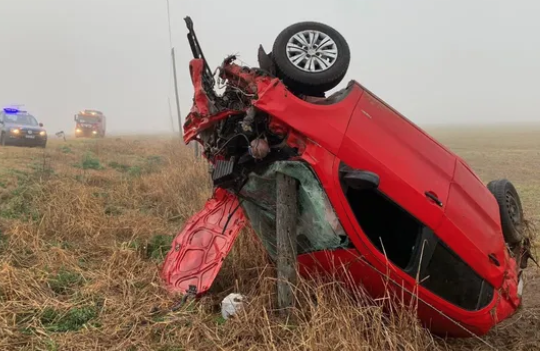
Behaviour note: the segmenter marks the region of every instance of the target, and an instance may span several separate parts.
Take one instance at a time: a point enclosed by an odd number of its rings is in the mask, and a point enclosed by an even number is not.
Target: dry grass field
[[[163,290],[158,273],[172,238],[189,216],[199,209],[211,193],[206,163],[193,159],[192,152],[177,139],[152,137],[111,137],[103,140],[51,140],[46,150],[0,147],[0,350],[153,350],[157,351],[204,350],[488,350],[540,350],[540,268],[529,268],[523,309],[511,320],[498,327],[482,339],[442,340],[421,329],[407,309],[397,309],[394,314],[386,315],[365,298],[356,303],[336,284],[301,284],[298,308],[289,321],[281,320],[273,311],[275,305],[274,272],[259,244],[248,232],[242,233],[209,295],[166,314],[177,301]],[[445,129],[427,129],[437,138],[467,160],[484,181],[505,177],[513,181],[521,195],[528,218],[540,226],[540,127],[533,128]],[[249,307],[235,318],[224,321],[220,315],[219,301],[231,291],[243,292],[249,299]],[[317,306],[308,296],[317,295]]]

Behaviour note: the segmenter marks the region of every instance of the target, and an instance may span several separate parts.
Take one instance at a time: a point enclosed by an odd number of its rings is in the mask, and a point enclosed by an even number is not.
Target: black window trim
[[[430,262],[437,245],[441,245],[445,249],[464,263],[471,273],[477,276],[481,281],[481,285],[480,290],[476,304],[475,309],[468,309],[448,300],[439,294],[423,286],[421,280],[419,283],[422,288],[432,293],[447,302],[463,310],[471,312],[476,312],[485,308],[488,307],[493,300],[495,288],[480,274],[475,270],[459,255],[447,244],[432,231],[428,231],[427,235],[431,236],[431,239],[427,239],[427,241],[432,243],[428,252],[428,257],[424,254],[422,258],[422,266],[419,273],[419,277],[423,277]],[[485,297],[491,293],[491,298],[482,306],[481,304]],[[419,257],[415,258],[419,260]]]

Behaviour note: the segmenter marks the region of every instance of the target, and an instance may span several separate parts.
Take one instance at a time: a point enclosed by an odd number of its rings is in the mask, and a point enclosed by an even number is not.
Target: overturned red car
[[[214,91],[215,80],[203,55],[188,16],[188,38],[194,57],[189,67],[194,87],[194,104],[184,124],[184,140],[199,142],[213,168],[214,196],[198,214],[191,218],[173,242],[162,269],[162,277],[172,292],[201,294],[208,290],[241,229],[249,223],[271,257],[276,256],[276,174],[283,173],[295,178],[299,184],[297,248],[300,271],[306,273],[314,270],[332,272],[337,266],[346,268],[356,285],[361,285],[375,298],[385,296],[389,291],[400,297],[417,298],[419,319],[434,333],[452,336],[483,335],[499,322],[512,315],[520,305],[523,286],[523,270],[527,266],[530,242],[525,233],[522,206],[516,189],[507,179],[494,180],[486,186],[464,161],[356,81],[326,98],[324,93],[338,85],[344,77],[350,63],[350,51],[345,39],[333,28],[317,22],[303,22],[292,25],[279,34],[270,54],[259,48],[259,68],[242,67],[234,63],[236,57],[228,57],[219,68],[219,79],[225,83],[225,91],[220,96]]]

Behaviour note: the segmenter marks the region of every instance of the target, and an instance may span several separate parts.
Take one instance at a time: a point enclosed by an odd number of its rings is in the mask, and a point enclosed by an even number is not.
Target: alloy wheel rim
[[[297,68],[303,71],[311,73],[318,73],[326,71],[334,65],[338,57],[338,50],[337,45],[333,39],[328,35],[322,32],[315,30],[304,30],[293,35],[287,43],[286,50],[287,57],[292,64]]]

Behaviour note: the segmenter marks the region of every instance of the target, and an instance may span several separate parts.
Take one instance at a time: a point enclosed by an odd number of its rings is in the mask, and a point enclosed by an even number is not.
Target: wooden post
[[[277,276],[278,304],[279,308],[285,315],[289,315],[291,309],[294,303],[293,288],[297,282],[296,270],[297,256],[296,228],[298,204],[297,195],[297,180],[281,173],[277,173],[277,181],[276,222],[277,246]]]

